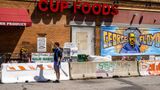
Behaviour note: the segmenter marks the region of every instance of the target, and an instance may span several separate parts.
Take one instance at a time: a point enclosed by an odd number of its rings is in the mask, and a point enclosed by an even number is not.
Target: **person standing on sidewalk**
[[[55,42],[54,45],[53,54],[54,52],[54,69],[56,73],[56,80],[52,82],[56,83],[59,83],[60,81],[59,82],[60,76],[60,67],[62,56],[62,50],[61,50],[59,42]]]

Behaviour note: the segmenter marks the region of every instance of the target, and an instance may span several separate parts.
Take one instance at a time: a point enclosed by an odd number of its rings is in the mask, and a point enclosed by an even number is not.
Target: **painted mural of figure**
[[[131,32],[131,33],[128,34],[128,42],[125,44],[124,45],[120,51],[120,53],[140,53],[140,49],[139,45],[136,44],[136,39],[135,34]]]

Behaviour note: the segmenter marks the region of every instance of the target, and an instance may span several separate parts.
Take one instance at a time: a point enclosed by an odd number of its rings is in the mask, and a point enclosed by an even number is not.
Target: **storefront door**
[[[94,27],[84,27],[80,26],[82,27],[77,27],[73,26],[72,29],[72,41],[74,44],[75,42],[77,46],[80,54],[83,54],[94,55]]]

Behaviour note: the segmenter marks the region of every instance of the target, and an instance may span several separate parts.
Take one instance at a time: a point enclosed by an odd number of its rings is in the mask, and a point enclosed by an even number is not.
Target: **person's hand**
[[[59,59],[58,64],[59,66],[61,62],[61,61]]]

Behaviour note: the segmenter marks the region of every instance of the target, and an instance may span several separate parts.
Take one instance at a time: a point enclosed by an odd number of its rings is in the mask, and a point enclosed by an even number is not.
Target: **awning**
[[[11,8],[0,8],[0,26],[31,26],[32,24],[32,22],[30,18],[29,17],[28,13],[26,9]]]

